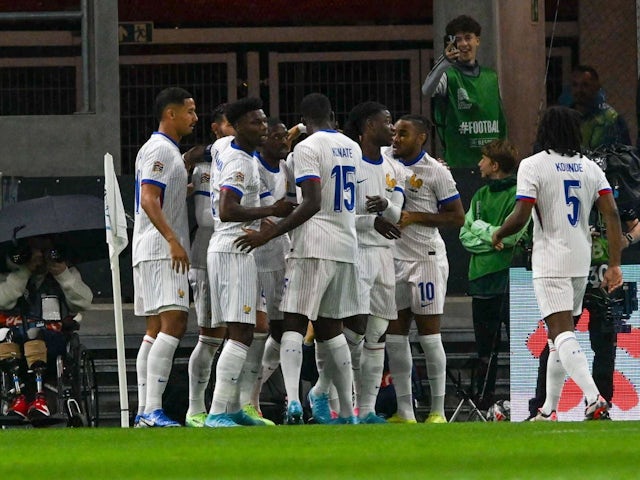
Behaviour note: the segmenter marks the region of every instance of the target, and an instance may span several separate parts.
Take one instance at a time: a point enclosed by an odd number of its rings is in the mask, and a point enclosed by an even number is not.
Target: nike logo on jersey
[[[357,184],[359,184],[364,182],[368,179],[365,179],[361,180],[357,180]]]
[[[434,302],[430,302],[426,303],[421,303],[421,308],[424,308],[429,306]]]

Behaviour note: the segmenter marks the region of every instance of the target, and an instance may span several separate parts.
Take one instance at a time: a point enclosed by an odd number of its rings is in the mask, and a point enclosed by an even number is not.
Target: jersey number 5
[[[564,180],[564,188],[565,198],[566,204],[571,207],[571,212],[567,216],[570,224],[575,227],[579,220],[579,215],[580,199],[574,195],[572,193],[571,189],[577,189],[581,188],[580,180]]]
[[[349,166],[335,165],[331,172],[331,177],[335,178],[334,201],[334,211],[342,211],[343,204],[347,211],[352,211],[355,203],[355,185],[354,181],[355,175],[355,166]],[[345,192],[349,192],[347,196],[345,197]]]

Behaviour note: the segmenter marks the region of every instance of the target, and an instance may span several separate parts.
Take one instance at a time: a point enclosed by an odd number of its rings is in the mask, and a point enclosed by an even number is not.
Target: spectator
[[[574,101],[573,107],[581,114],[580,128],[582,137],[582,149],[592,150],[617,143],[631,145],[630,135],[626,122],[611,106],[604,101],[604,97],[601,92],[601,86],[598,73],[593,67],[585,65],[577,65],[572,74],[571,90]]]
[[[422,87],[422,93],[426,96],[433,96],[433,118],[437,132],[444,149],[444,159],[450,167],[474,167],[481,154],[481,147],[494,140],[506,138],[507,130],[500,94],[497,75],[494,70],[480,66],[475,58],[480,44],[481,26],[477,21],[465,14],[452,20],[446,27],[446,34],[449,41],[445,49],[443,60],[428,74]]]
[[[56,356],[65,354],[66,344],[65,334],[78,328],[76,314],[88,308],[92,301],[93,295],[90,288],[84,283],[77,269],[67,264],[50,236],[29,237],[8,264],[14,269],[8,274],[0,273],[0,359],[3,369],[13,374],[15,395],[9,408],[8,415],[33,421],[42,420],[50,415],[43,387],[43,378],[48,365],[55,366]],[[28,402],[22,387],[19,372],[23,369],[19,358],[26,357],[26,366],[35,372],[36,390],[32,401]]]
[[[517,151],[508,141],[496,140],[482,148],[483,155],[478,164],[481,176],[488,180],[488,184],[477,191],[473,197],[459,236],[463,246],[471,253],[469,268],[469,293],[472,297],[472,313],[479,363],[476,390],[479,395],[479,408],[486,408],[493,403],[493,395],[495,387],[495,364],[490,363],[490,358],[498,353],[501,340],[501,328],[504,323],[508,336],[509,328],[509,269],[520,240],[526,236],[526,227],[510,237],[505,238],[495,250],[491,242],[491,236],[505,220],[515,207]],[[491,364],[491,371],[486,371]]]

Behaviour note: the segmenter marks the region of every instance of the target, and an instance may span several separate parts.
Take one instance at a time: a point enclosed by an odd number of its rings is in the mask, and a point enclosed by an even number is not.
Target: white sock
[[[327,360],[332,366],[330,370],[331,380],[337,391],[340,406],[339,411],[339,415],[344,418],[351,417],[354,415],[352,394],[353,388],[353,376],[351,362],[351,353],[346,339],[344,335],[340,334],[333,338],[323,342],[328,350],[330,354]],[[324,369],[327,370],[327,364]]]
[[[263,386],[273,374],[280,364],[280,343],[276,342],[270,335],[266,342],[262,359],[260,379],[260,382],[256,383],[256,387],[254,390],[251,403],[255,405],[259,405],[259,397]]]
[[[353,388],[355,395],[355,405],[359,406],[360,401],[359,401],[361,377],[361,359],[364,341],[364,334],[359,334],[347,328],[343,328],[343,333],[347,341],[350,352],[353,375]]]
[[[556,348],[553,342],[549,338],[548,342],[549,348],[549,352],[546,375],[546,398],[541,410],[544,414],[549,415],[552,411],[557,409],[566,374],[561,362]]]
[[[225,344],[218,360],[216,371],[216,380],[210,412],[210,414],[233,413],[240,409],[238,393],[238,380],[241,374],[243,366],[247,356],[248,347],[240,342],[233,340],[228,340]]]
[[[145,413],[150,413],[155,410],[162,408],[162,396],[166,387],[172,367],[174,353],[179,344],[180,339],[161,332],[157,336],[155,341],[149,351],[147,362],[147,385]]]
[[[365,342],[363,347],[361,367],[361,380],[359,402],[359,416],[363,418],[370,413],[375,413],[375,405],[381,382],[384,364],[384,356],[385,346],[384,342],[380,343],[373,343]]]
[[[333,365],[330,359],[331,352],[329,346],[324,342],[315,341],[315,350],[316,364],[319,377],[314,387],[314,393],[316,394],[325,393],[330,394],[330,389],[335,388],[332,383],[331,376]]]
[[[415,420],[415,414],[413,409],[411,381],[412,358],[408,336],[402,335],[388,335],[386,337],[386,347],[388,358],[389,368],[396,394],[397,400],[397,414],[404,419]]]
[[[557,335],[554,342],[562,365],[567,373],[582,390],[586,398],[588,404],[596,401],[600,394],[590,373],[586,357],[580,345],[575,336],[574,332],[566,331]]]
[[[147,382],[147,374],[148,354],[155,340],[154,338],[147,335],[144,335],[143,339],[138,352],[136,359],[137,384],[138,390],[138,409],[137,414],[141,414],[144,413],[146,400]]]
[[[287,331],[282,334],[280,350],[280,361],[288,402],[294,401],[300,401],[299,391],[300,381],[300,375],[302,363],[302,351],[303,337],[300,333],[293,331]]]
[[[431,408],[430,413],[437,413],[445,417],[444,404],[446,384],[446,355],[442,343],[441,334],[434,334],[432,335],[423,335],[419,336],[419,342],[425,354],[427,372],[431,393]]]
[[[223,342],[224,339],[202,335],[199,335],[197,344],[194,349],[189,359],[188,369],[189,383],[189,405],[187,415],[193,415],[206,412],[204,393],[210,380],[213,360],[215,354],[217,350]]]
[[[262,369],[261,365],[268,333],[254,333],[252,342],[248,352],[238,384],[240,396],[240,404],[242,407],[250,403],[260,412],[259,401],[253,404],[253,394],[257,387],[258,389],[261,382],[260,374]]]

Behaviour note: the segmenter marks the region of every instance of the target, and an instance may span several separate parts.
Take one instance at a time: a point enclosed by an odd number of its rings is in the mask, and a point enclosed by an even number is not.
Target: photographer
[[[8,414],[22,419],[37,420],[50,415],[43,389],[43,376],[47,366],[55,366],[55,357],[65,354],[67,333],[78,329],[76,314],[88,308],[92,301],[93,295],[90,288],[82,281],[79,271],[73,267],[69,267],[50,236],[40,236],[27,238],[7,260],[7,265],[13,270],[8,274],[0,273],[0,366],[13,374],[15,393]],[[34,371],[36,376],[36,388],[33,401],[29,402],[22,391],[19,377],[23,354],[29,371]]]

